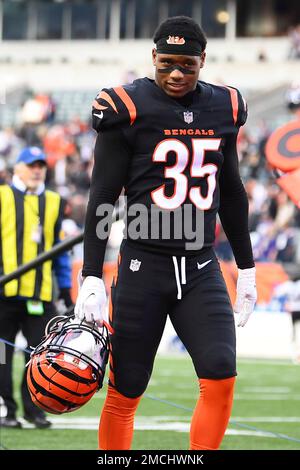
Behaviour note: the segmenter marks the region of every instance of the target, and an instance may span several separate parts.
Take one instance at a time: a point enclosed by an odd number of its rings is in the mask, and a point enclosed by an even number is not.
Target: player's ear
[[[200,68],[203,68],[205,63],[206,56],[206,52],[204,51],[203,51],[200,57]]]
[[[153,48],[152,51],[152,61],[154,66],[156,66],[157,54],[156,48]]]

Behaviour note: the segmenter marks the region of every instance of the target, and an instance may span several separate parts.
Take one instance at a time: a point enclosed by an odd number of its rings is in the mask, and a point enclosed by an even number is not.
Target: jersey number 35
[[[186,199],[188,191],[189,190],[189,198],[196,207],[201,210],[207,210],[211,207],[216,184],[216,175],[218,168],[215,164],[209,163],[204,165],[205,151],[218,151],[220,146],[221,141],[220,137],[215,139],[191,139],[192,145],[192,161],[190,169],[190,177],[207,178],[207,185],[208,189],[205,197],[202,196],[200,187],[193,187],[189,189],[188,179],[184,172],[189,162],[190,153],[188,148],[182,141],[175,139],[167,139],[162,141],[157,145],[153,154],[153,162],[166,162],[169,151],[175,152],[176,156],[176,161],[175,165],[165,168],[165,178],[173,178],[175,182],[174,191],[172,196],[166,196],[165,191],[165,184],[152,191],[151,196],[154,203],[158,206],[164,209],[174,210],[183,204]]]

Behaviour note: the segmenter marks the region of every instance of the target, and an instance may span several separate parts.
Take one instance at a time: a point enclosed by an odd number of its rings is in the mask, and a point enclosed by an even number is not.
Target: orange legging
[[[207,379],[199,379],[200,389],[200,396],[196,405],[192,419],[190,433],[190,450],[217,450],[221,443],[228,424],[232,408],[235,377],[217,380]]]
[[[218,449],[220,445],[229,421],[232,406],[235,377],[217,380],[207,379],[199,379],[200,387],[200,395],[192,418],[190,434],[190,450],[214,450]],[[133,398],[128,398],[118,392],[113,387],[109,386],[100,421],[99,428],[99,449],[104,450],[129,450],[132,442],[134,426],[134,416],[141,397]]]
[[[109,386],[106,398],[102,412],[99,427],[99,449],[104,450],[129,450],[132,442],[134,426],[134,416],[141,397],[135,398],[128,398],[121,394],[113,387]]]

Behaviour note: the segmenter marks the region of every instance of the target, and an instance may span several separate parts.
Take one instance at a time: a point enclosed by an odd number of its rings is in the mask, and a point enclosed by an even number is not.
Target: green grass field
[[[220,449],[250,449],[300,449],[300,367],[287,362],[240,360],[238,366],[239,375],[237,380],[234,405],[231,422]],[[188,435],[191,412],[198,395],[198,388],[190,360],[186,356],[172,357],[164,357],[158,356],[156,362],[154,373],[146,395],[141,402],[136,418],[136,428],[133,449],[149,450],[172,449],[182,450],[188,448]],[[21,430],[0,429],[0,440],[2,448],[15,449],[97,449],[97,433],[98,421],[105,394],[105,387],[82,409],[70,414],[50,417],[53,422],[53,428],[46,430],[38,430],[27,425]],[[20,355],[16,355],[14,371],[16,385],[20,382],[22,363]],[[19,402],[20,395],[16,389],[16,398]]]

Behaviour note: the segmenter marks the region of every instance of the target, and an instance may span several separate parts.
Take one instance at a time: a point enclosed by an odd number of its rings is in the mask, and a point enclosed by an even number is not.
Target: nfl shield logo
[[[193,122],[193,112],[185,111],[187,112],[183,112],[184,117],[184,121],[188,124],[189,124]]]
[[[141,261],[136,260],[138,259],[133,260],[132,258],[130,265],[130,270],[132,270],[134,272],[139,270],[140,269]]]

